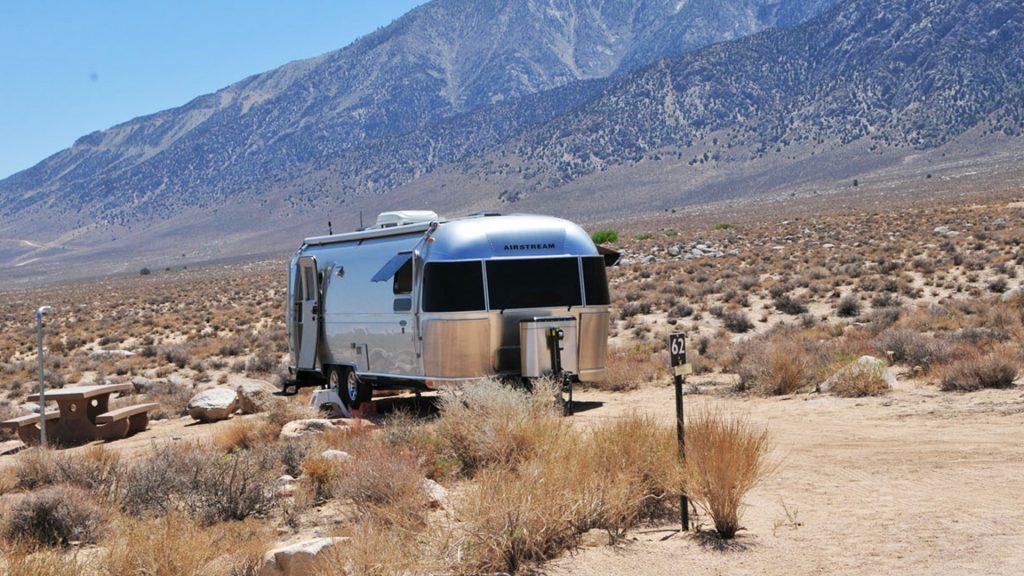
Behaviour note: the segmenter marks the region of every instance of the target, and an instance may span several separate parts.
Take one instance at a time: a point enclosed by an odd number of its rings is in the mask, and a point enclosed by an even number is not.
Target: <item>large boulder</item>
[[[264,563],[258,576],[303,576],[316,573],[322,555],[350,539],[345,537],[323,537],[273,549],[266,553],[264,557]]]
[[[279,390],[270,383],[265,381],[252,379],[246,379],[239,382],[235,388],[238,398],[240,411],[244,414],[252,414],[265,411],[273,402],[283,401],[274,394]]]
[[[238,408],[238,397],[235,390],[222,387],[216,387],[201,392],[192,397],[187,406],[188,413],[193,419],[204,422],[209,422],[227,419]]]

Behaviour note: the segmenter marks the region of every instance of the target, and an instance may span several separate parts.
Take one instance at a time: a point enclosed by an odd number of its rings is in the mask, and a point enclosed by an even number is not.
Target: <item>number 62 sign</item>
[[[689,373],[690,366],[687,364],[686,353],[686,345],[684,333],[677,332],[669,334],[669,347],[671,366],[675,368],[676,375],[681,376]]]

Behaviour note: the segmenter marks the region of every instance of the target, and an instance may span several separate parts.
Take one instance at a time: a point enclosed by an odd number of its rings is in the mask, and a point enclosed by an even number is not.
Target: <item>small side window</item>
[[[394,294],[399,295],[411,294],[413,283],[412,260],[408,259],[394,275],[393,284],[393,290]]]

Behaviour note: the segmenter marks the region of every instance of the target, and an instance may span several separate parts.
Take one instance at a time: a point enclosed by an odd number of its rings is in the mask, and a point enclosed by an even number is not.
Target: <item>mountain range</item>
[[[333,220],[340,227],[357,226],[361,211],[431,206],[451,213],[482,208],[541,211],[588,219],[787,191],[835,191],[882,173],[912,178],[950,175],[972,160],[1001,169],[1019,163],[1024,141],[1024,8],[1018,0],[608,0],[507,0],[487,3],[435,0],[343,49],[257,75],[178,107],[84,136],[70,148],[0,182],[0,269],[9,277],[34,277],[60,263],[70,274],[209,260],[258,253],[283,253]]]

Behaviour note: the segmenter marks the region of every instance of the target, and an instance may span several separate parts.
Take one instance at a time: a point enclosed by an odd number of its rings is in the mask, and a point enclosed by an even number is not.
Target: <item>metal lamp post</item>
[[[39,405],[40,427],[40,446],[46,448],[46,429],[45,406],[46,402],[45,397],[45,370],[44,363],[45,349],[43,345],[43,315],[53,309],[49,306],[42,306],[37,309],[36,317],[37,323],[37,339],[39,370]]]

